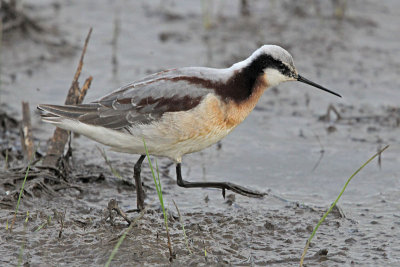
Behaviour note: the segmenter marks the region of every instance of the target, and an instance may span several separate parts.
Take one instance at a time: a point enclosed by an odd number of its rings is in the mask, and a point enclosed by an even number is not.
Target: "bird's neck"
[[[231,74],[224,84],[215,87],[215,92],[219,95],[224,99],[231,100],[235,101],[236,103],[240,103],[247,100],[254,94],[255,90],[260,90],[264,91],[267,89],[268,85],[262,68],[258,61],[250,57],[243,61],[235,64],[231,66],[228,70]]]
[[[254,108],[265,90],[268,88],[268,84],[265,75],[258,77],[255,82],[250,95],[243,99],[238,102],[233,99],[226,102],[226,124],[231,126],[232,129],[242,122],[250,113]]]

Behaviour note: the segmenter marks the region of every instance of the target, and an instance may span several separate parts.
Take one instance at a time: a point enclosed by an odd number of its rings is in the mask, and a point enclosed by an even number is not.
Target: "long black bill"
[[[343,97],[341,95],[326,88],[322,87],[322,86],[315,83],[299,75],[298,74],[297,80],[299,81],[315,87],[327,92],[328,92],[339,97]]]

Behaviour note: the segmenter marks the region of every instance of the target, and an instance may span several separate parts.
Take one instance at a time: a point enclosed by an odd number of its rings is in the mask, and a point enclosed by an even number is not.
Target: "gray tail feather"
[[[101,105],[97,103],[89,103],[91,104],[69,105],[60,106],[58,105],[50,105],[44,104],[38,105],[38,109],[42,111],[41,116],[43,121],[44,121],[59,125],[64,123],[62,122],[66,120],[71,120],[78,121],[85,124],[97,126],[101,126],[107,128],[115,129],[119,129],[129,125],[129,123],[126,118],[125,110],[116,110]]]
[[[98,105],[96,104],[92,104],[70,105],[63,105],[65,106],[56,105],[40,104],[37,108],[42,111],[41,115],[44,121],[45,120],[51,120],[56,118],[60,118],[77,119],[81,116],[85,114],[96,112],[97,112]]]

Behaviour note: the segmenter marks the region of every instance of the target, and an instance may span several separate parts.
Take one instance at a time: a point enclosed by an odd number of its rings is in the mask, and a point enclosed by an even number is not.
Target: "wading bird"
[[[299,75],[294,65],[292,57],[287,51],[277,45],[265,45],[258,49],[248,58],[225,69],[220,69],[201,67],[189,67],[168,70],[154,74],[120,88],[96,101],[86,104],[60,106],[43,104],[38,106],[42,112],[42,119],[61,128],[79,133],[107,146],[116,151],[141,155],[133,168],[137,194],[137,208],[141,211],[144,207],[144,195],[140,175],[142,162],[145,158],[144,139],[150,155],[168,157],[176,163],[177,184],[184,188],[206,187],[222,189],[223,196],[227,190],[251,197],[262,197],[263,194],[229,182],[187,182],[182,179],[181,169],[182,155],[202,150],[217,142],[226,136],[248,116],[266,89],[287,81],[299,81],[336,95],[341,96]]]

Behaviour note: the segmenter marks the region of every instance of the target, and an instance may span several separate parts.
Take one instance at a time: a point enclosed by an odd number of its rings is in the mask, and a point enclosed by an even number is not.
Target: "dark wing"
[[[113,129],[120,129],[137,124],[147,124],[160,118],[164,113],[169,112],[185,111],[196,107],[207,94],[211,92],[210,87],[206,77],[213,76],[212,78],[223,79],[225,74],[218,69],[200,68],[183,68],[163,72],[155,74],[137,82],[125,86],[98,100],[88,104],[64,106],[46,105],[41,105],[38,107],[48,113],[42,116],[53,117],[61,117],[74,119],[87,124],[101,126]]]

